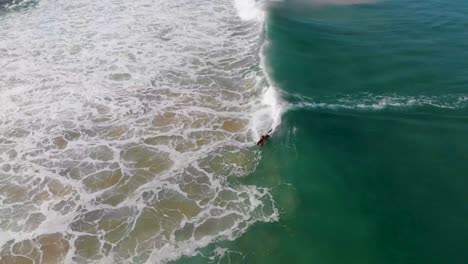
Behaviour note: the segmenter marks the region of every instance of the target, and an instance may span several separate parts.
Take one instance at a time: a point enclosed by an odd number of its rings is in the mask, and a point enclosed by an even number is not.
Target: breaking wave
[[[268,84],[259,54],[262,46],[263,15],[253,1],[160,1],[148,0],[136,1],[43,0],[36,8],[0,17],[0,68],[0,226],[0,256],[8,262],[32,260],[37,263],[66,262],[95,263],[162,263],[187,255],[195,255],[197,249],[215,241],[236,238],[256,221],[276,221],[278,213],[268,189],[231,183],[228,178],[243,176],[253,172],[260,158],[260,153],[251,147],[260,133],[280,125],[282,104],[276,89]]]

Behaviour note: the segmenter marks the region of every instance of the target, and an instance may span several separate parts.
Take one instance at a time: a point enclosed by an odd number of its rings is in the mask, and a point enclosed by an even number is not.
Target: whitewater
[[[277,90],[270,86],[263,69],[262,48],[263,14],[253,1],[243,0],[196,1],[180,0],[170,1],[148,0],[131,1],[41,0],[6,6],[0,13],[0,256],[7,263],[161,263],[196,254],[198,249],[220,240],[232,240],[242,235],[254,222],[278,220],[278,212],[268,188],[231,183],[229,178],[245,176],[254,172],[262,154],[253,146],[260,134],[279,125],[283,108]]]

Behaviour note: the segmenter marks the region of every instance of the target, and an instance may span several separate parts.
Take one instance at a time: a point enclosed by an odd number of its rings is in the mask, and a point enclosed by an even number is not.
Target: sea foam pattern
[[[273,221],[279,216],[268,190],[260,187],[230,184],[227,177],[244,176],[254,170],[260,158],[259,152],[251,148],[258,135],[272,125],[278,125],[280,116],[274,113],[277,96],[268,85],[261,68],[258,54],[261,47],[262,22],[259,13],[249,14],[244,8],[256,8],[254,2],[206,1],[177,0],[173,1],[146,0],[136,1],[42,0],[36,7],[24,12],[10,12],[0,16],[0,172],[0,256],[8,263],[29,260],[39,263],[73,262],[86,263],[159,263],[196,253],[196,249],[220,239],[234,239],[256,221]]]

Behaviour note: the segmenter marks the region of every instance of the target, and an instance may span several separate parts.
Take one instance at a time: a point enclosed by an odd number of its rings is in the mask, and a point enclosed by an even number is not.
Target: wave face
[[[231,183],[229,177],[244,176],[254,170],[260,158],[260,153],[249,148],[259,134],[272,125],[279,124],[279,113],[274,111],[277,97],[263,75],[258,54],[261,47],[262,22],[258,12],[246,11],[254,5],[250,2],[174,0],[111,1],[65,0],[60,2],[44,0],[33,8],[4,14],[0,16],[0,160],[0,257],[12,263],[29,259],[39,263],[73,262],[84,263],[162,263],[187,255],[196,254],[196,249],[217,240],[233,239],[243,233],[253,222],[277,220],[278,213],[267,189]]]

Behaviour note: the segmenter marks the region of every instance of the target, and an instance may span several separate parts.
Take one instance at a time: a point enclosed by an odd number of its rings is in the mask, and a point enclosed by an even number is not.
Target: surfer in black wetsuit
[[[259,141],[257,142],[257,146],[261,147],[267,142],[270,137],[269,133],[273,130],[271,128],[267,133],[266,135],[262,135]]]

